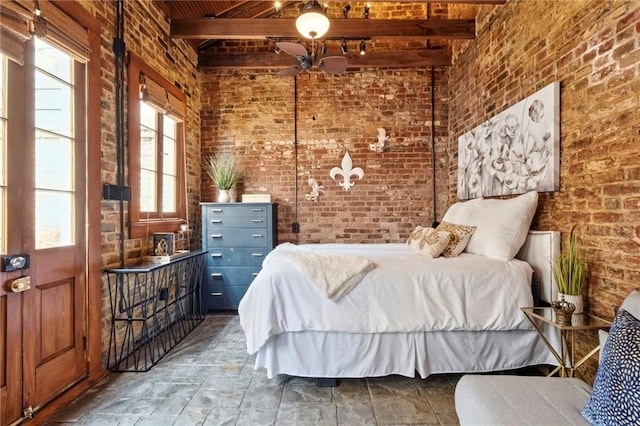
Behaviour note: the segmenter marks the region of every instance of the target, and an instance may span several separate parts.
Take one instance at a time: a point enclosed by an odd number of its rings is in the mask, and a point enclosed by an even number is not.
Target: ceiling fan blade
[[[285,69],[281,70],[276,73],[277,76],[295,76],[302,72],[303,71],[301,68],[297,67],[292,67]]]
[[[276,42],[276,46],[284,52],[290,55],[295,57],[299,56],[306,57],[308,53],[305,47],[299,43],[287,42]]]
[[[318,63],[318,69],[326,73],[333,74],[339,74],[345,71],[348,66],[348,62],[346,58],[342,56],[329,56],[321,59]]]

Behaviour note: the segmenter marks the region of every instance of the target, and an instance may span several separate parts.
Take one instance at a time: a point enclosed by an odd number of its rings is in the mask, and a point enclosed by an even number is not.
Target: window
[[[132,197],[130,205],[131,231],[131,238],[145,237],[155,232],[167,232],[176,231],[186,218],[186,197],[184,169],[185,96],[178,88],[171,84],[136,56],[129,53],[129,172]]]

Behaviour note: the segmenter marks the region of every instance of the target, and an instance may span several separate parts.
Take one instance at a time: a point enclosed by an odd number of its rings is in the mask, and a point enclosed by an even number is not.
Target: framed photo
[[[173,233],[155,233],[153,238],[154,250],[154,256],[170,256],[174,254],[175,250],[175,237]]]

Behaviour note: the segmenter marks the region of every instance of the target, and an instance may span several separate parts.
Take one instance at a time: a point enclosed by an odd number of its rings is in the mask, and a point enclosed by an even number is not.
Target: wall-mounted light
[[[344,18],[348,18],[348,15],[351,8],[350,4],[348,4],[344,6],[342,10],[343,16]]]
[[[359,44],[360,55],[365,55],[366,53],[366,44],[365,40],[361,40],[360,45]]]
[[[275,9],[274,17],[280,17],[280,14],[282,5],[280,1],[274,1],[274,11]]]
[[[274,49],[274,51],[276,54],[280,54],[282,50],[281,49],[281,48],[276,45]]]
[[[348,52],[348,50],[346,40],[343,39],[340,48],[340,52],[341,50],[342,55],[346,55]]]
[[[321,45],[321,46],[320,50],[322,55],[326,55],[328,48],[327,42],[328,41],[324,40]]]
[[[364,19],[368,19],[369,18],[370,8],[371,10],[371,5],[368,3],[367,3],[364,9],[363,17]]]

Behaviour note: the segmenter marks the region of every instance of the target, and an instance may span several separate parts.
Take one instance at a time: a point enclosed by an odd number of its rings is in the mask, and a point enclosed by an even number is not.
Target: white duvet
[[[349,254],[365,257],[376,264],[352,290],[335,302],[327,298],[301,270],[285,260],[273,259],[260,271],[241,301],[238,310],[241,324],[246,335],[248,352],[252,354],[258,351],[270,337],[284,332],[311,331],[330,331],[352,333],[378,333],[453,330],[498,330],[531,329],[519,307],[532,306],[531,281],[532,269],[527,263],[516,259],[506,262],[481,256],[464,253],[455,258],[429,258],[411,249],[405,244],[317,244],[303,247],[324,252]]]

